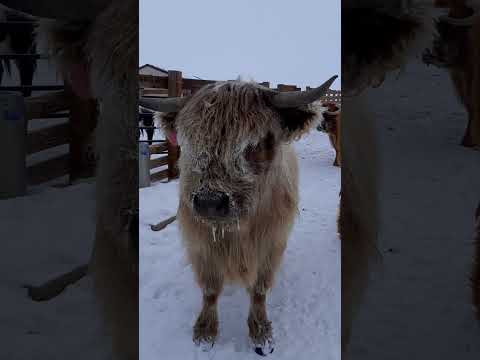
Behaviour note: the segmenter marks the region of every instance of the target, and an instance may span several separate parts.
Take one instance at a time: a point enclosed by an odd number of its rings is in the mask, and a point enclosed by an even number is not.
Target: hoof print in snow
[[[256,353],[261,356],[267,356],[267,354],[269,354],[273,353],[274,349],[273,347],[255,347],[255,353]]]

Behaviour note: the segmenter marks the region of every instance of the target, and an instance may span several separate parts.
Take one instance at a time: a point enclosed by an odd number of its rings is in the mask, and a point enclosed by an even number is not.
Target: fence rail
[[[192,94],[204,86],[219,81],[217,80],[206,80],[187,78],[183,78],[181,72],[177,71],[169,71],[167,76],[160,76],[139,74],[139,79],[141,92],[141,96],[164,97],[170,97],[176,95],[170,95],[169,91],[172,85],[172,81],[177,82],[177,88],[179,85],[181,94],[179,96]],[[331,101],[340,104],[341,102],[341,91],[337,90],[330,90],[320,99],[323,101]],[[282,91],[299,91],[302,89],[296,85],[284,84],[278,84],[275,90]],[[259,82],[260,85],[270,88],[270,82]],[[310,89],[312,87],[307,86],[306,89]]]
[[[26,155],[37,155],[36,159],[42,158],[40,152],[68,144],[69,148],[66,154],[61,147],[54,151],[55,157],[41,160],[34,164],[27,166],[27,185],[37,185],[68,174],[70,182],[76,178],[94,176],[94,166],[87,153],[89,138],[96,125],[96,103],[92,100],[85,100],[75,96],[68,83],[61,85],[22,85],[16,86],[0,86],[0,92],[17,91],[23,93],[25,108],[25,120],[29,122],[41,119],[51,119],[66,118],[67,122],[50,126],[35,130],[25,132]],[[0,54],[0,60],[45,60],[49,58],[49,54],[29,53],[12,53]],[[0,21],[0,25],[13,25],[20,30],[27,25],[37,24],[37,20],[25,21]],[[48,92],[38,96],[27,96],[33,92]]]

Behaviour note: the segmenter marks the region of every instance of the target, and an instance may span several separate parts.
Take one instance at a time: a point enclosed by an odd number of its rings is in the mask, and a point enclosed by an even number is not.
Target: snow
[[[0,201],[0,237],[2,241],[2,250],[0,254],[0,295],[4,311],[0,313],[0,336],[2,340],[1,359],[18,360],[47,359],[57,360],[66,359],[108,359],[108,339],[102,331],[92,288],[92,281],[89,276],[69,287],[56,298],[45,302],[35,302],[29,299],[24,284],[38,285],[77,266],[88,262],[94,238],[95,222],[95,186],[89,182],[59,189],[43,187],[37,187],[26,196]]]
[[[300,196],[299,215],[290,238],[275,285],[267,299],[267,309],[273,328],[276,344],[274,353],[268,357],[274,359],[318,359],[331,360],[340,358],[340,244],[336,230],[337,209],[339,201],[340,169],[333,166],[334,152],[326,135],[313,130],[307,136],[294,144],[299,157],[300,173]],[[227,286],[219,300],[219,337],[212,351],[205,353],[198,350],[192,342],[192,327],[201,306],[201,293],[193,278],[192,270],[186,261],[181,243],[177,221],[158,232],[151,231],[149,225],[165,219],[175,214],[178,203],[178,181],[167,183],[154,183],[151,187],[140,190],[140,340],[140,359],[147,360],[162,358],[173,360],[206,359],[259,359],[248,343],[248,330],[246,322],[249,302],[245,290],[241,287]]]
[[[459,146],[467,121],[465,109],[459,104],[446,71],[421,64],[418,60],[412,60],[397,80],[392,75],[380,88],[370,90],[366,96],[379,130],[381,165],[382,172],[379,183],[381,220],[378,245],[383,260],[375,270],[365,300],[353,329],[350,354],[354,359],[478,359],[480,354],[479,327],[472,310],[469,279],[473,257],[474,212],[480,198],[480,152]]]

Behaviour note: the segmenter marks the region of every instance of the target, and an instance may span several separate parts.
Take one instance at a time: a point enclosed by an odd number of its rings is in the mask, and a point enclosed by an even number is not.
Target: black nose
[[[226,217],[229,213],[229,196],[222,192],[203,192],[201,193],[197,193],[193,198],[193,205],[194,209],[199,215],[209,217]]]

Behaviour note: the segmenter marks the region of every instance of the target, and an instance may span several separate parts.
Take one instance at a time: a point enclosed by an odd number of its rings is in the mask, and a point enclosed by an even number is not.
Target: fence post
[[[147,142],[139,142],[139,158],[138,162],[139,164],[139,188],[149,187],[151,185],[150,170],[150,151],[149,146]]]
[[[177,146],[170,143],[167,138],[168,156],[168,180],[174,179],[178,177],[178,172],[177,161],[179,157],[180,148]],[[178,71],[168,71],[168,97],[180,97],[182,94],[182,72]]]
[[[25,106],[22,94],[14,92],[2,92],[0,95],[0,163],[2,167],[0,179],[0,199],[25,195],[27,186],[26,165],[26,150],[27,122],[25,116]]]

